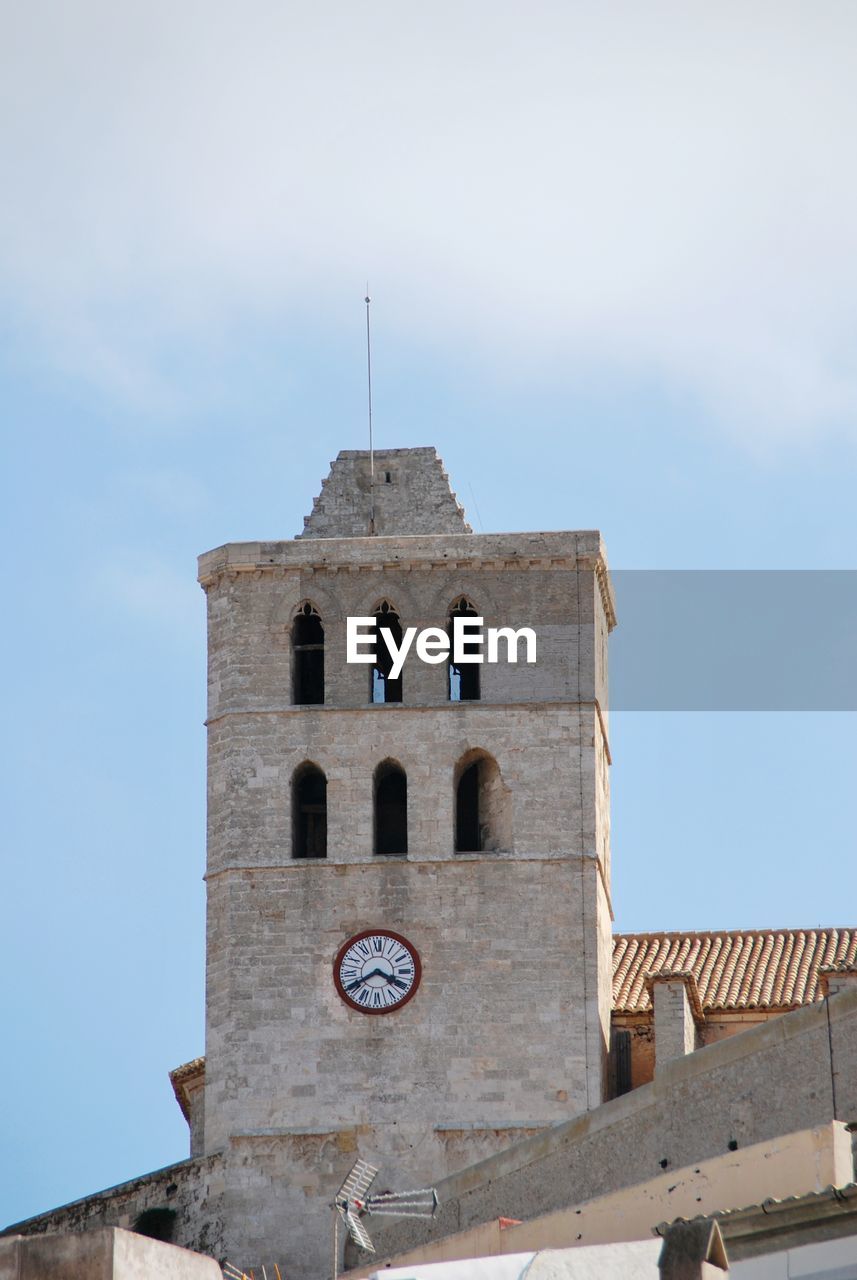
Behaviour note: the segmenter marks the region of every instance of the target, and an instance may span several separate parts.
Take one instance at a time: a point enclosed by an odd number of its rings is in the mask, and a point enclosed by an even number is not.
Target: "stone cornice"
[[[594,571],[602,604],[610,630],[616,624],[615,601],[609,576],[604,545],[599,531],[439,535],[326,539],[292,539],[287,541],[230,543],[199,556],[199,582],[206,591],[224,576],[243,574],[271,575],[299,571],[350,573],[368,570],[421,571],[480,569],[496,572],[526,569],[574,571]]]

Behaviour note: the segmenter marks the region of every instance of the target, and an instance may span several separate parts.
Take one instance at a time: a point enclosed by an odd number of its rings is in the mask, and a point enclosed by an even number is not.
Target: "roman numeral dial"
[[[340,948],[334,963],[334,981],[339,995],[349,1007],[366,1014],[383,1014],[397,1011],[412,998],[419,985],[421,974],[420,958],[414,945],[399,934],[383,930],[369,930],[352,937]]]

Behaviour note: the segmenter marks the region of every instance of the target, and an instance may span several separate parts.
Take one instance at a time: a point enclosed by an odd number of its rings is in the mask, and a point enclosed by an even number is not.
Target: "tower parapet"
[[[448,534],[472,533],[463,508],[450,488],[448,476],[434,447],[368,451],[343,449],[336,458],[298,538],[325,538],[358,537],[369,535]]]

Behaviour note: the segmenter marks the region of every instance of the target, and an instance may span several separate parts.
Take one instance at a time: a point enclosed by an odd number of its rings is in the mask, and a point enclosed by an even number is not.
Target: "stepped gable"
[[[337,455],[298,537],[310,539],[438,534],[449,535],[472,533],[463,509],[452,490],[442,461],[433,447],[376,450],[374,454],[374,495],[372,481],[369,450],[344,450]]]

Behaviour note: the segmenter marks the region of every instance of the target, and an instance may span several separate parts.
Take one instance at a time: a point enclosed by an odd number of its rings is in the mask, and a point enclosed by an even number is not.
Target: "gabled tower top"
[[[473,532],[450,486],[448,476],[434,447],[374,450],[374,493],[369,450],[343,450],[336,458],[309,515],[304,521],[304,531],[297,537],[312,539],[358,537],[374,535],[467,534]]]

